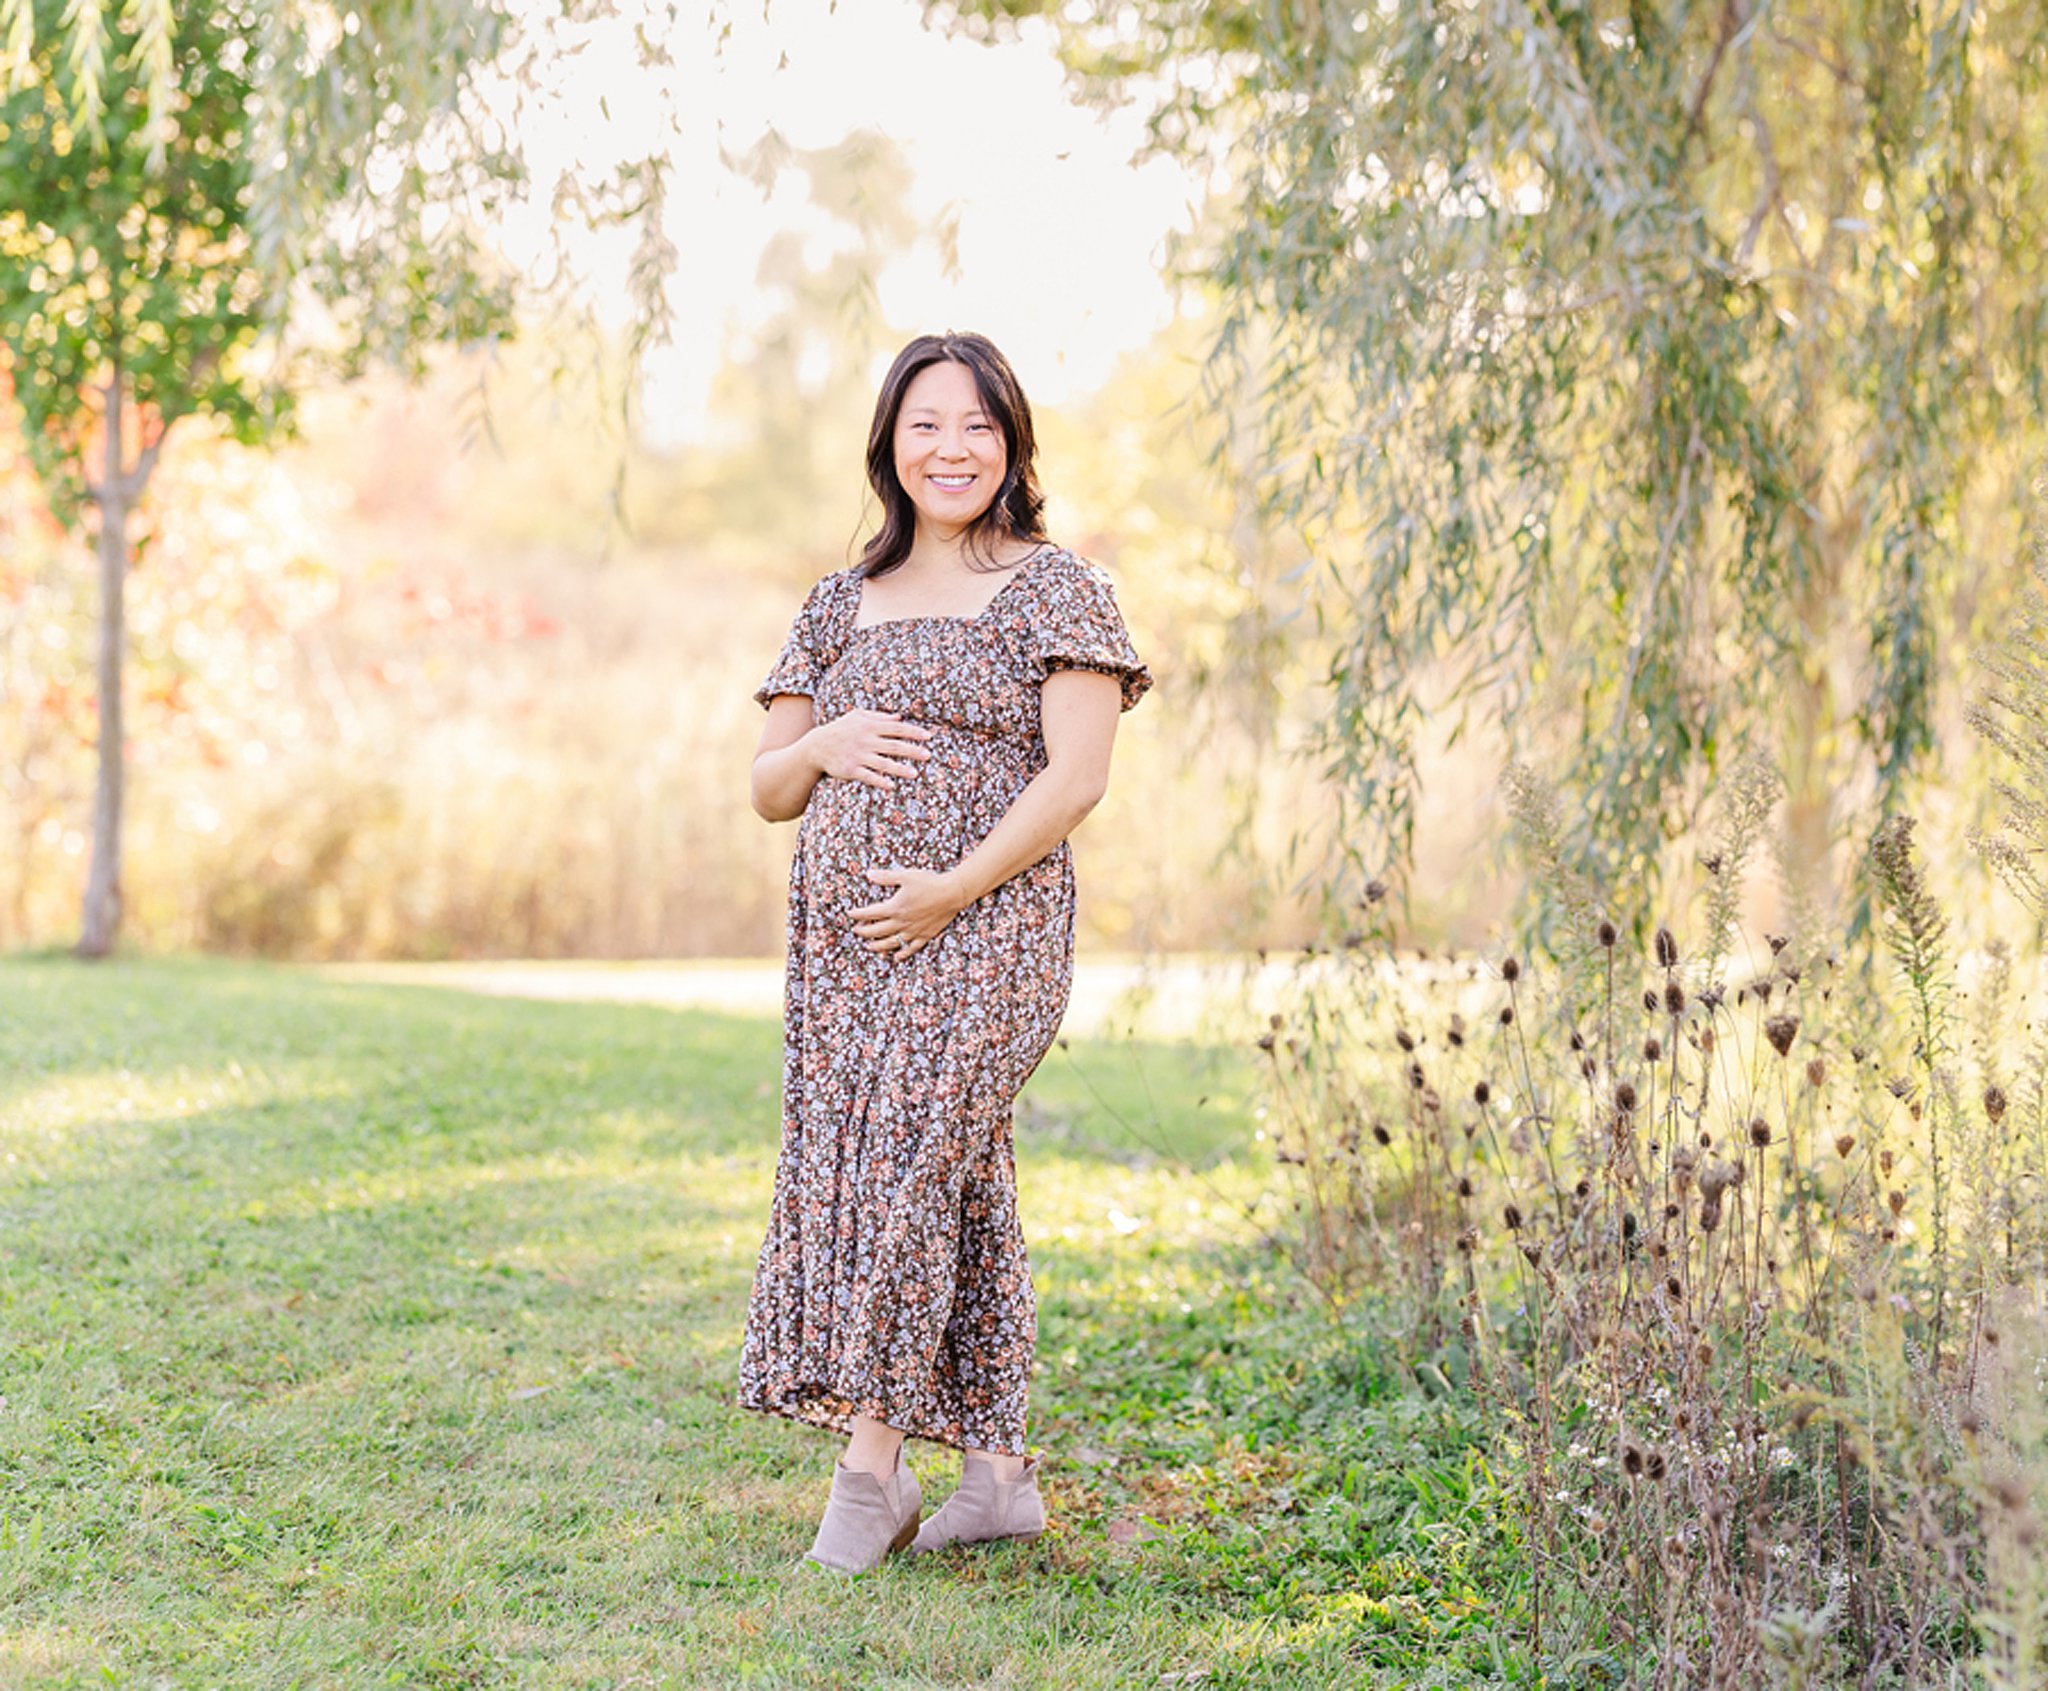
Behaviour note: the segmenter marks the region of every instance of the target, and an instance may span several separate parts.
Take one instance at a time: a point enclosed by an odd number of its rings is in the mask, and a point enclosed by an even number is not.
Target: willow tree
[[[515,30],[504,12],[464,0],[365,0],[345,11],[266,0],[134,0],[117,14],[98,0],[0,0],[0,328],[31,455],[56,513],[95,538],[102,594],[98,663],[98,772],[80,951],[97,957],[112,948],[121,918],[124,588],[132,557],[131,518],[170,430],[201,415],[246,441],[288,426],[297,383],[379,361],[417,370],[430,347],[492,339],[512,330],[521,290],[482,232],[525,178],[509,116],[517,90],[533,80],[539,39]],[[633,322],[643,337],[659,332],[668,252],[659,228],[661,166],[644,159],[592,187],[564,178],[557,199],[581,189],[586,221],[640,217],[643,237]]]
[[[1934,744],[1938,666],[1973,585],[1971,511],[2020,508],[2015,490],[2042,407],[2048,307],[2048,9],[2036,0],[1820,1],[1790,12],[1752,0],[1412,0],[1340,7],[1317,0],[1121,0],[1113,5],[981,0],[936,10],[957,27],[986,30],[1041,12],[1077,72],[1103,98],[1149,101],[1153,143],[1213,169],[1218,198],[1199,264],[1227,300],[1216,374],[1260,384],[1266,505],[1308,540],[1329,658],[1321,745],[1350,805],[1340,831],[1362,866],[1386,833],[1407,844],[1425,695],[1495,712],[1516,748],[1556,772],[1566,792],[1570,856],[1620,904],[1639,894],[1737,742],[1766,739],[1787,765],[1794,837],[1817,863],[1854,809],[1897,796]]]

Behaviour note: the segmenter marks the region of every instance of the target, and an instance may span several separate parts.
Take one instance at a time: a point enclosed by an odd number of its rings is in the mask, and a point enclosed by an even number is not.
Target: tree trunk
[[[128,516],[134,491],[124,464],[122,378],[117,364],[107,383],[104,468],[93,492],[99,518],[97,547],[101,593],[101,614],[97,672],[98,751],[92,846],[78,955],[101,959],[113,950],[122,917],[121,867],[124,784],[124,729],[122,690],[125,647],[125,581],[129,563]]]

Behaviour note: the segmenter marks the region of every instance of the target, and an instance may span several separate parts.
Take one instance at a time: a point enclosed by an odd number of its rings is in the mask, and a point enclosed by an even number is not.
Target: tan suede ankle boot
[[[1030,1458],[1014,1480],[997,1482],[994,1463],[984,1454],[968,1452],[963,1455],[962,1479],[958,1491],[920,1528],[911,1546],[912,1554],[926,1553],[954,1543],[984,1543],[999,1540],[1034,1541],[1044,1532],[1046,1521],[1037,1482],[1039,1459]]]
[[[922,1493],[915,1475],[905,1464],[899,1448],[894,1472],[885,1480],[838,1462],[826,1511],[806,1560],[839,1571],[858,1574],[877,1567],[890,1553],[906,1548],[919,1526]]]

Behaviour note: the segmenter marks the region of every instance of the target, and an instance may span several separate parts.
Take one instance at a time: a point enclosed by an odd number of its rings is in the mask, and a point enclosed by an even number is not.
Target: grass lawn
[[[1329,1317],[1260,1238],[1282,1215],[1250,1123],[1253,1052],[1082,1042],[1050,1056],[1019,1108],[1023,1204],[1042,1310],[1031,1438],[1044,1449],[1051,1532],[1035,1545],[950,1553],[848,1581],[799,1563],[829,1485],[832,1437],[731,1406],[741,1321],[774,1168],[778,1022],[617,1004],[538,1003],[333,980],[285,969],[182,960],[85,968],[60,957],[0,961],[0,1687],[264,1687],[1327,1687],[1510,1682],[1516,1583],[1489,1472],[1461,1410]],[[955,1458],[912,1444],[930,1508],[952,1487]]]

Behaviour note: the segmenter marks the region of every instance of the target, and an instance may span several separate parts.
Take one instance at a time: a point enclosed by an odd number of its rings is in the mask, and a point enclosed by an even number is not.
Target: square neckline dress
[[[1016,1201],[1014,1099],[1055,1038],[1071,990],[1075,896],[1071,851],[1066,841],[964,909],[929,944],[902,961],[869,951],[850,913],[887,895],[864,877],[869,867],[951,868],[992,829],[1045,762],[1039,691],[1051,671],[1077,667],[1115,675],[1127,711],[1153,683],[1128,636],[1106,571],[1062,547],[1025,561],[979,615],[900,618],[854,628],[862,582],[857,568],[829,574],[809,592],[755,701],[785,693],[809,696],[819,723],[856,708],[891,711],[931,729],[929,760],[885,790],[830,776],[818,780],[800,822],[789,882],[781,1137],[770,1212],[748,1303],[739,1368],[738,1405],[843,1432],[862,1414],[940,1444],[1022,1455],[1037,1305]]]

